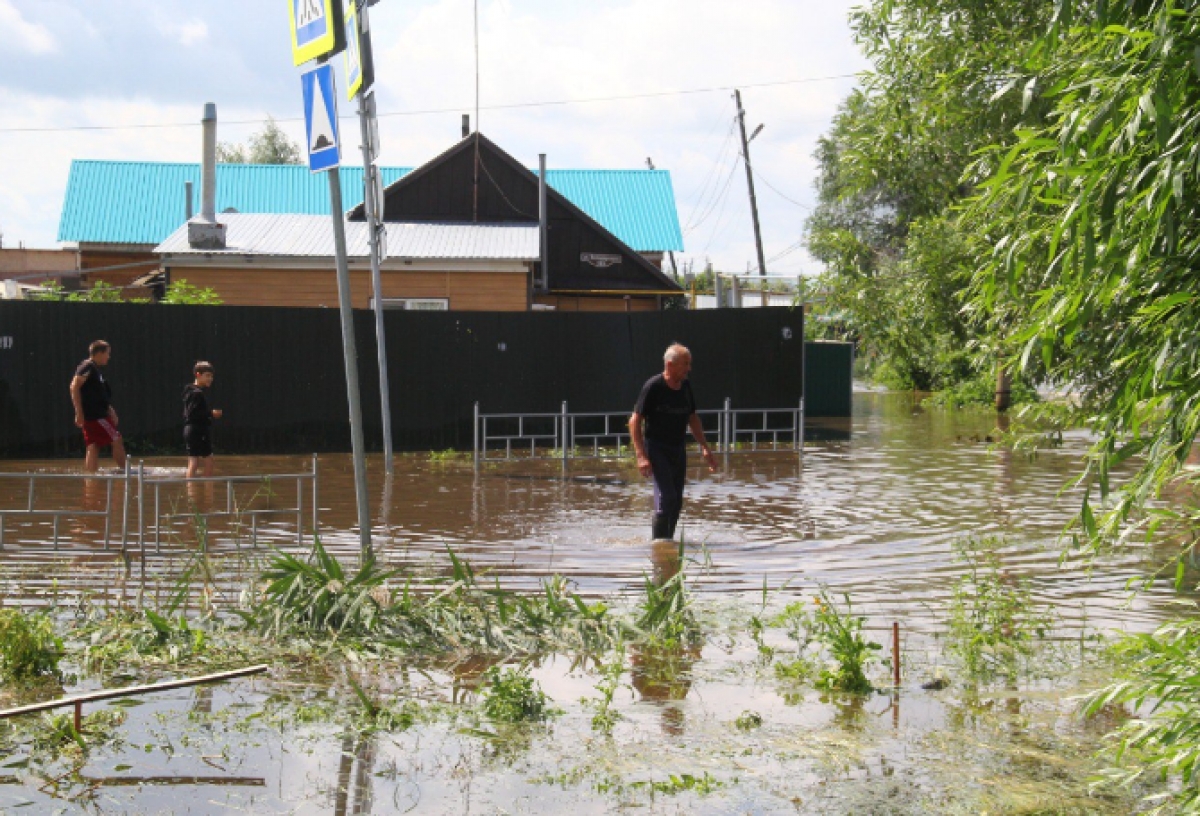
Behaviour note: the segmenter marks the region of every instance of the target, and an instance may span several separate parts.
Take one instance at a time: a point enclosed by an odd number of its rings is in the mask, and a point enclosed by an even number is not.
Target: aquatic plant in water
[[[948,650],[958,659],[966,673],[973,679],[986,680],[997,676],[1016,677],[1035,652],[1035,644],[1049,634],[1054,622],[1053,613],[1045,606],[1035,603],[1029,581],[1004,573],[996,551],[1004,542],[991,538],[966,540],[957,544],[958,556],[967,566],[967,572],[956,584],[950,606],[947,639]]]
[[[486,686],[483,696],[482,706],[485,716],[496,722],[507,723],[534,722],[544,720],[554,712],[549,706],[550,700],[525,669],[510,669],[501,671],[499,667],[492,667],[485,675]]]
[[[880,644],[866,639],[862,633],[866,617],[853,615],[853,606],[848,594],[843,593],[844,609],[840,608],[826,588],[822,587],[818,595],[813,598],[813,607],[810,611],[802,602],[793,602],[772,623],[788,628],[788,637],[797,642],[798,651],[794,659],[776,664],[776,676],[782,679],[806,680],[815,674],[815,686],[820,690],[868,694],[874,689],[865,672],[876,659],[876,654],[881,648]],[[824,655],[824,666],[818,658]]]
[[[48,614],[23,612],[15,609],[0,610],[0,677],[17,681],[57,673],[59,660],[63,654],[63,640],[56,634],[53,622]]]

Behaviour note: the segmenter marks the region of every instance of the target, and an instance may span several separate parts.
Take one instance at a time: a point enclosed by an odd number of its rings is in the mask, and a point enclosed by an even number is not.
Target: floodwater
[[[121,739],[96,752],[68,792],[0,770],[0,813],[96,807],[105,812],[397,813],[608,812],[635,807],[663,813],[949,813],[1053,805],[1065,812],[1128,812],[1128,803],[1087,799],[1085,778],[1098,735],[1063,698],[1102,681],[1088,670],[1002,689],[920,690],[921,673],[941,662],[936,640],[953,587],[966,568],[954,558],[954,542],[968,536],[1004,536],[1000,552],[1005,574],[1031,579],[1035,600],[1057,610],[1061,642],[1084,644],[1081,634],[1145,631],[1167,616],[1172,593],[1165,581],[1134,597],[1125,584],[1157,569],[1159,556],[1151,546],[1092,561],[1063,557],[1061,535],[1082,495],[1066,486],[1088,446],[1086,435],[1068,434],[1062,446],[1030,456],[992,448],[994,414],[926,409],[910,395],[860,393],[843,441],[810,442],[805,452],[738,453],[725,458],[716,474],[692,466],[681,528],[700,600],[716,623],[703,648],[679,653],[668,668],[633,654],[613,703],[623,716],[610,737],[597,735],[579,698],[596,696],[597,674],[557,655],[535,660],[532,674],[564,713],[516,738],[487,738],[472,718],[481,665],[427,666],[371,678],[378,694],[418,702],[424,714],[409,730],[364,737],[313,711],[346,704],[336,668],[307,683],[290,674],[154,695],[126,712]],[[547,575],[564,575],[585,595],[632,599],[648,576],[671,570],[671,551],[649,543],[650,488],[628,460],[572,461],[565,474],[559,463],[526,461],[473,467],[470,459],[404,455],[388,482],[376,456],[369,467],[374,539],[385,561],[443,568],[448,548],[509,588],[533,588]],[[295,548],[296,483],[244,484],[233,496],[164,486],[158,503],[181,514],[139,543],[135,520],[121,558],[119,521],[111,527],[106,551],[100,519],[63,517],[55,554],[48,521],[6,520],[0,572],[7,603],[44,599],[48,593],[127,591],[139,577],[144,546],[146,582],[167,582],[199,540],[186,506],[281,509],[257,523],[251,543],[244,517],[211,521],[202,537],[210,552],[253,551],[252,544]],[[899,620],[913,679],[902,694],[840,700],[784,688],[759,668],[744,624],[764,600],[773,609],[823,587],[850,594],[877,640]],[[319,462],[320,535],[327,548],[349,558],[359,551],[349,457],[321,455]],[[103,509],[106,487],[72,482],[38,488],[38,507]],[[220,474],[298,473],[310,468],[310,457],[217,457]],[[25,508],[27,484],[0,480],[0,510]],[[5,462],[4,471],[69,472],[76,462]],[[149,482],[181,474],[178,459],[146,459]],[[763,726],[743,732],[732,723],[743,710],[761,714]],[[118,483],[112,505],[123,514],[123,489]]]
[[[680,533],[694,556],[712,560],[701,586],[705,592],[760,591],[764,585],[811,589],[821,583],[919,627],[925,608],[944,601],[964,568],[953,559],[953,542],[966,536],[999,535],[1011,541],[1004,551],[1006,570],[1035,580],[1037,593],[1067,617],[1106,626],[1148,625],[1159,617],[1158,602],[1171,598],[1167,584],[1127,606],[1120,590],[1128,580],[1156,567],[1154,550],[1135,550],[1100,563],[1062,560],[1062,531],[1077,510],[1083,492],[1067,488],[1089,444],[1084,433],[1068,434],[1062,446],[1032,456],[992,447],[996,415],[923,408],[911,394],[856,393],[856,411],[846,442],[809,442],[805,452],[737,453],[720,459],[719,471],[710,474],[693,454]],[[448,547],[513,588],[534,588],[548,575],[568,576],[582,594],[602,595],[638,588],[655,567],[649,542],[651,490],[629,459],[573,460],[565,474],[559,462],[523,461],[484,464],[477,474],[468,455],[434,460],[423,454],[398,455],[392,480],[385,479],[379,456],[371,457],[368,476],[374,539],[383,559],[397,564],[443,560]],[[147,572],[152,578],[196,546],[195,521],[187,509],[198,504],[213,510],[267,508],[263,484],[239,485],[229,502],[223,484],[193,489],[164,485],[158,499],[161,514],[178,514],[153,530],[153,489],[145,490]],[[115,557],[100,546],[104,527],[98,519],[62,519],[58,555],[50,549],[51,521],[8,517],[0,560],[36,571],[68,553],[81,563],[103,565]],[[348,456],[319,456],[319,531],[327,550],[355,557],[359,544],[351,460]],[[277,479],[269,486],[276,515],[265,516],[255,531],[257,543],[295,548],[297,482]],[[37,508],[105,508],[105,486],[74,481],[37,487]],[[311,470],[311,456],[217,457],[220,475],[293,474]],[[208,522],[208,545],[215,550],[249,546],[250,522],[244,517]],[[183,476],[183,460],[147,458],[146,483]],[[25,508],[27,483],[0,480],[0,510]],[[78,472],[78,463],[9,461],[3,471]],[[122,487],[115,485],[110,549],[119,549]],[[138,559],[136,500],[130,500],[127,546]],[[306,534],[311,528],[311,489],[305,482],[300,499]]]

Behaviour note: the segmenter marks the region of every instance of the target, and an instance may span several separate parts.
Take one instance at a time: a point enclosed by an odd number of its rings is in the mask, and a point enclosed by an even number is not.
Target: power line
[[[842,74],[761,83],[720,86],[613,96],[496,104],[477,107],[477,123],[479,110],[507,110],[658,98],[730,91],[736,88],[767,88],[853,78],[858,74]],[[89,125],[54,127],[28,127],[0,128],[0,133],[22,133],[156,129],[199,127],[199,122],[176,123],[150,123],[119,125]],[[377,113],[377,118],[431,115],[461,112],[463,106],[449,108],[386,112]],[[223,126],[261,124],[268,119],[223,120]],[[274,118],[276,122],[303,122],[303,117]],[[357,117],[352,115],[339,118],[350,120]]]
[[[802,209],[811,212],[812,208],[808,205],[802,203],[793,199],[782,192],[761,175],[759,171],[755,169],[754,172],[755,177],[762,181],[765,185],[782,198]]]

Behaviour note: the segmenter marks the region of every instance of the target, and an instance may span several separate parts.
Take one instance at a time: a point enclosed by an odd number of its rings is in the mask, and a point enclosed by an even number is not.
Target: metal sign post
[[[378,373],[381,399],[384,468],[389,477],[394,471],[387,351],[383,313],[384,309],[380,265],[385,249],[380,245],[385,229],[382,219],[384,204],[379,170],[375,163],[379,153],[378,127],[375,112],[375,98],[371,89],[374,79],[373,61],[367,5],[363,0],[350,0],[351,13],[347,16],[347,38],[351,45],[346,52],[350,99],[357,97],[360,122],[364,171],[364,207],[368,229],[371,274],[376,335]]]
[[[310,170],[314,172],[327,171],[329,183],[339,302],[351,436],[361,550],[364,558],[372,551],[370,510],[368,505],[364,442],[351,292],[347,256],[342,196],[339,171],[340,154],[336,100],[332,67],[327,63],[301,75],[302,80]]]

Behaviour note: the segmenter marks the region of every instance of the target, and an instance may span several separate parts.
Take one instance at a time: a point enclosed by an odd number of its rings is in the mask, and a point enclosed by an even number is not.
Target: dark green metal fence
[[[310,452],[349,449],[349,432],[337,310],[268,308],[12,302],[0,302],[0,456],[62,457],[82,451],[82,437],[73,424],[68,384],[90,341],[101,338],[113,344],[113,358],[106,370],[123,433],[132,451],[144,454],[181,453],[181,393],[196,359],[208,359],[217,369],[210,404],[227,412],[214,428],[215,447],[222,453]],[[694,352],[693,386],[701,408],[718,408],[726,396],[742,407],[795,406],[803,390],[802,314],[789,308],[641,313],[443,313],[391,312],[386,315],[394,438],[397,449],[470,449],[472,408],[477,400],[494,412],[554,411],[565,399],[578,411],[630,409],[644,380],[661,369],[661,352],[672,340],[686,343]],[[809,366],[822,374],[807,395],[809,416],[849,414],[849,354],[810,345]],[[367,443],[378,449],[380,436],[373,318],[369,312],[355,313]]]

